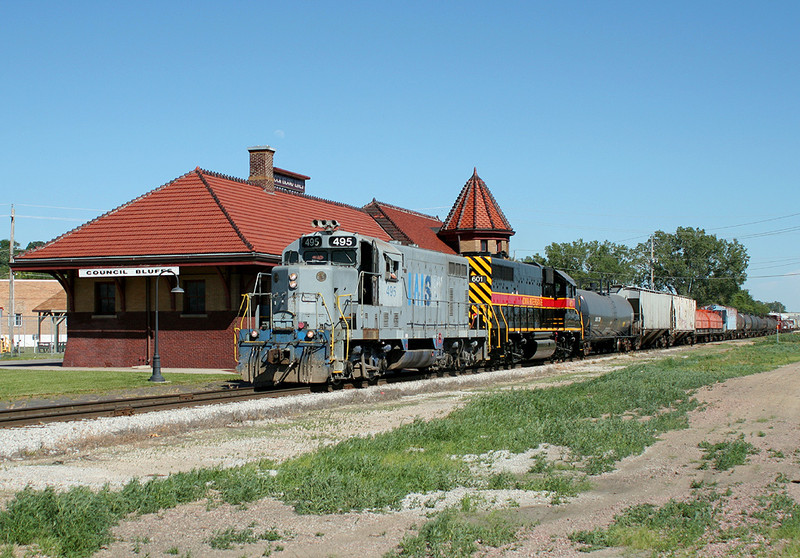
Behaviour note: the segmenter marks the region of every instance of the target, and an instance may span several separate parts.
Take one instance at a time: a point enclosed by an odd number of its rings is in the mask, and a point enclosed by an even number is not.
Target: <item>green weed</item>
[[[240,530],[236,530],[233,526],[223,530],[218,530],[209,538],[205,542],[214,549],[223,550],[231,549],[235,545],[242,545],[255,543],[261,540],[274,541],[281,540],[282,536],[274,529],[265,531],[256,535],[253,526]]]
[[[707,530],[714,529],[717,525],[716,517],[717,509],[714,502],[718,498],[698,497],[686,502],[671,500],[660,508],[647,504],[633,506],[614,518],[612,525],[608,528],[573,533],[569,538],[575,542],[582,543],[588,551],[604,547],[625,547],[637,550],[653,550],[659,552],[669,552],[681,549],[690,549],[696,547]]]
[[[700,443],[699,446],[704,452],[702,464],[700,466],[701,469],[707,469],[710,461],[713,465],[713,468],[720,471],[725,471],[737,466],[745,463],[749,455],[758,453],[757,449],[749,443],[744,441],[744,435],[740,435],[735,441],[726,441],[714,444],[705,441]]]
[[[422,526],[415,535],[406,535],[396,550],[387,554],[386,558],[444,558],[472,556],[478,549],[478,544],[491,547],[498,547],[513,541],[518,527],[513,525],[500,514],[496,513],[480,516],[465,513],[449,508],[437,514],[433,519]]]

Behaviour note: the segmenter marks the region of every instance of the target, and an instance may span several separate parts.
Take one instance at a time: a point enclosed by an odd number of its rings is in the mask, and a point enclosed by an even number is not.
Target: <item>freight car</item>
[[[701,342],[718,341],[725,338],[725,325],[722,317],[719,313],[703,308],[696,309],[695,328],[695,341]]]
[[[695,329],[695,314],[696,302],[691,298],[675,294],[628,286],[617,286],[611,288],[611,292],[625,298],[633,308],[634,316],[633,333],[637,339],[635,348],[666,347],[681,343],[690,342],[693,337]]]
[[[725,339],[732,339],[741,337],[745,322],[743,314],[740,318],[738,311],[734,308],[716,304],[707,306],[704,308],[719,314],[723,321],[723,334]]]
[[[626,298],[617,294],[603,293],[578,289],[577,294],[577,308],[582,319],[583,333],[583,343],[581,348],[583,355],[601,352],[622,352],[630,350],[639,344],[638,336],[634,334],[633,328],[634,322],[634,309]]]

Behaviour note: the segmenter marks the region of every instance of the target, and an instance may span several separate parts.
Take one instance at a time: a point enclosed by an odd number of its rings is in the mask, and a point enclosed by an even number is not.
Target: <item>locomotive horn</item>
[[[326,231],[333,231],[339,228],[339,224],[337,220],[315,219],[311,221],[313,227],[322,229]]]

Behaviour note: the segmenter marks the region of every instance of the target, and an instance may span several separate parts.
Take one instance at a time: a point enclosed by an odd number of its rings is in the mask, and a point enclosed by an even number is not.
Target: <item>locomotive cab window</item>
[[[400,264],[399,260],[387,254],[384,254],[385,266],[385,279],[388,281],[394,282],[398,281],[399,270]]]
[[[291,250],[284,253],[283,264],[286,265],[295,264],[299,262],[299,254],[296,250]]]
[[[330,259],[332,264],[341,265],[352,266],[356,266],[357,257],[355,249],[349,249],[347,250],[332,250]]]
[[[303,255],[303,259],[305,263],[315,265],[319,265],[328,263],[328,255],[327,251],[321,250],[306,250]]]

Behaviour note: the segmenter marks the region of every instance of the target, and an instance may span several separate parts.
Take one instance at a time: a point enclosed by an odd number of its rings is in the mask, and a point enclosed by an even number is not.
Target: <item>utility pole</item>
[[[15,312],[14,279],[14,273],[10,266],[14,261],[14,236],[15,214],[14,204],[11,204],[11,223],[9,245],[9,337],[10,343],[9,347],[12,353],[14,349],[14,329],[16,317]]]
[[[650,288],[654,290],[654,235],[651,235],[651,243],[650,266]]]

